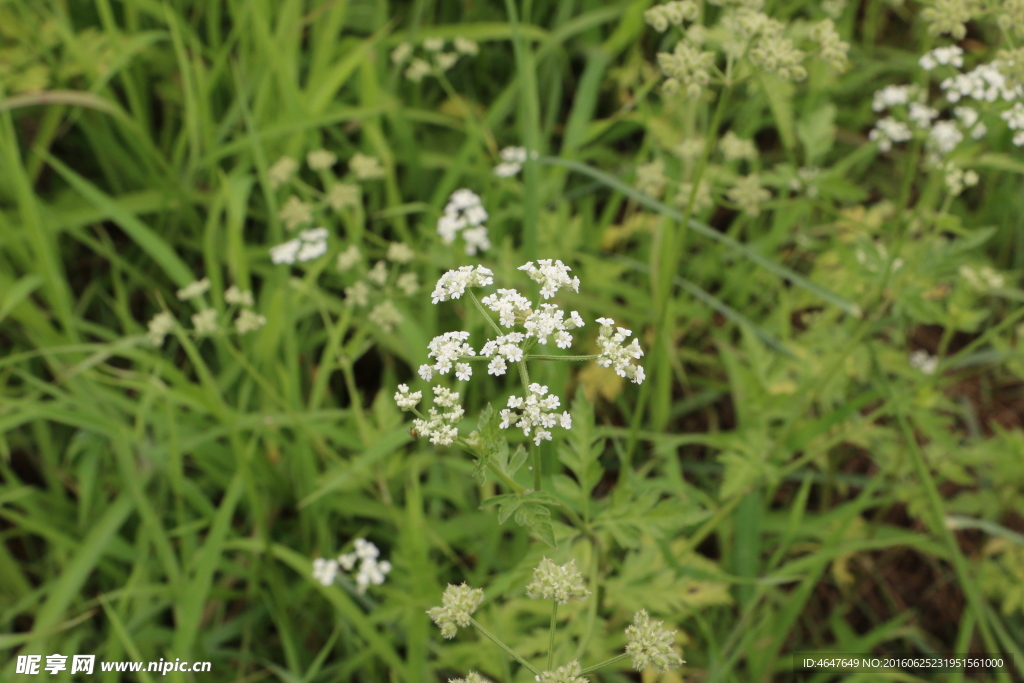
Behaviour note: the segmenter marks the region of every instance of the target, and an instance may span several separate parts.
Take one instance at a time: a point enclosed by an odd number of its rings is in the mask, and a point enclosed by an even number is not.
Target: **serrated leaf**
[[[804,148],[806,165],[813,165],[819,162],[831,149],[834,142],[836,129],[835,123],[836,109],[835,105],[828,103],[803,118],[796,124],[796,133]]]

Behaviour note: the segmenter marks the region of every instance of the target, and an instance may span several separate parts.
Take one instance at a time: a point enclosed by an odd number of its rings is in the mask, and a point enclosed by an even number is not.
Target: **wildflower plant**
[[[651,620],[644,609],[634,615],[633,624],[625,629],[625,652],[584,669],[577,658],[555,667],[555,636],[558,625],[558,607],[573,601],[586,601],[591,595],[573,561],[561,566],[545,557],[533,571],[533,580],[526,588],[526,595],[532,599],[552,601],[546,662],[543,668],[533,664],[472,617],[484,600],[484,591],[465,585],[449,585],[444,593],[441,606],[431,608],[426,612],[440,628],[443,637],[450,639],[456,636],[459,628],[472,626],[483,636],[493,642],[534,676],[534,680],[546,683],[587,683],[590,679],[584,675],[629,658],[637,671],[648,669],[664,672],[676,669],[685,663],[673,647],[674,633],[664,628],[662,622]]]

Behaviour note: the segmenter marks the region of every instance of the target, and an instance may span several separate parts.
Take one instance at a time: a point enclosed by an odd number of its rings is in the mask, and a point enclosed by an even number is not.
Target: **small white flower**
[[[422,398],[422,392],[409,392],[409,387],[405,384],[400,384],[397,388],[398,390],[394,396],[395,403],[403,410],[410,410],[416,407]]]
[[[353,306],[362,307],[367,306],[369,302],[369,295],[370,291],[368,286],[364,281],[360,280],[355,283],[351,286],[344,289],[346,304]]]
[[[456,270],[451,270],[445,273],[438,281],[431,298],[434,304],[451,299],[459,299],[464,294],[467,287],[478,287],[493,284],[493,272],[482,266],[464,266]]]
[[[292,264],[297,261],[302,262],[314,259],[326,253],[328,233],[326,228],[321,227],[313,229],[302,231],[298,237],[276,246],[270,249],[271,261],[276,264],[284,263]]]
[[[287,183],[298,169],[298,163],[292,158],[287,156],[283,156],[269,168],[268,173],[271,188],[275,189]]]
[[[234,305],[238,305],[248,307],[252,307],[254,304],[253,296],[251,291],[241,291],[236,285],[232,285],[224,292],[224,298],[226,303]]]
[[[208,278],[202,278],[204,279],[193,282],[184,288],[177,290],[177,298],[180,300],[186,300],[199,297],[210,289],[210,282]]]
[[[416,293],[419,289],[419,281],[416,273],[408,272],[400,275],[397,279],[395,285],[402,293],[410,296]]]
[[[307,163],[312,170],[326,170],[331,168],[337,161],[337,156],[329,151],[322,149],[312,151],[307,154]]]
[[[495,293],[481,299],[481,303],[492,311],[498,313],[500,324],[506,327],[513,327],[516,323],[517,314],[527,314],[531,309],[531,303],[515,289],[500,289]]]
[[[297,196],[291,195],[279,212],[278,216],[284,223],[287,230],[292,231],[304,224],[312,222],[313,218],[311,207]]]
[[[423,41],[422,45],[425,50],[433,52],[438,52],[444,49],[445,42],[443,38],[428,38]]]
[[[423,364],[419,366],[418,371],[419,376],[425,381],[432,381],[434,371],[432,366],[428,364]]]
[[[612,368],[615,373],[638,384],[642,383],[645,377],[642,367],[638,365],[634,365],[629,361],[641,358],[644,355],[636,338],[627,346],[623,346],[623,342],[633,333],[629,330],[621,327],[612,328],[616,325],[613,320],[608,318],[600,318],[596,321],[601,325],[599,333],[598,344],[600,349],[599,356],[596,362],[601,367]]]
[[[346,207],[359,205],[360,195],[359,185],[351,183],[334,183],[327,192],[326,200],[333,210],[340,211]]]
[[[415,254],[409,246],[400,242],[391,242],[388,247],[386,258],[391,261],[397,263],[408,263],[414,259]]]
[[[479,51],[479,46],[475,41],[462,37],[456,37],[453,41],[454,47],[456,51],[464,55],[473,56],[477,55]]]
[[[380,161],[377,158],[364,155],[360,152],[353,155],[348,164],[351,171],[361,180],[370,180],[384,177],[385,173]]]
[[[382,260],[376,263],[372,269],[368,272],[366,276],[369,281],[379,287],[383,287],[386,283],[388,276],[387,264]]]
[[[551,440],[551,434],[548,430],[557,425],[571,424],[571,417],[567,420],[568,413],[558,414],[554,412],[560,406],[560,400],[557,396],[548,394],[548,387],[535,383],[530,383],[528,396],[524,398],[515,396],[509,398],[506,409],[500,411],[501,421],[499,425],[503,430],[513,426],[523,429],[524,435],[528,437],[533,430],[535,444],[539,445],[542,440]]]
[[[384,332],[389,333],[393,332],[398,325],[401,324],[404,319],[391,300],[387,299],[382,302],[373,308],[368,316],[370,321],[382,328]]]
[[[170,313],[163,311],[154,316],[148,324],[148,331],[147,335],[151,343],[157,347],[162,346],[165,338],[174,328],[176,321]]]
[[[925,71],[931,71],[939,65],[951,65],[958,68],[963,67],[963,50],[959,47],[954,45],[952,46],[945,46],[936,48],[925,54],[919,59],[919,64]]]
[[[456,378],[461,381],[468,381],[472,374],[472,369],[469,363],[457,363],[455,366],[456,373]]]
[[[477,355],[475,351],[465,340],[469,338],[469,332],[463,331],[451,331],[435,337],[428,345],[428,357],[436,359],[432,369],[440,374],[447,374],[452,368],[454,362],[464,357]]]
[[[239,313],[234,323],[236,331],[240,334],[245,334],[259,329],[266,324],[267,320],[264,316],[260,315],[249,309],[242,309]]]
[[[502,161],[498,165],[494,167],[493,172],[496,176],[503,177],[510,177],[519,173],[528,156],[531,158],[537,158],[536,152],[532,153],[528,155],[525,147],[505,147],[498,153]]]
[[[193,325],[197,334],[203,336],[214,334],[218,330],[217,319],[216,320],[217,313],[215,309],[207,309],[196,314],[191,317]]]
[[[924,350],[920,349],[911,353],[909,359],[910,366],[927,375],[933,375],[937,369],[938,365],[938,358],[930,354]]]
[[[420,58],[414,58],[404,72],[405,77],[409,80],[418,83],[422,81],[424,77],[432,73],[432,68],[429,62]]]
[[[324,586],[329,586],[333,584],[338,572],[339,566],[337,561],[321,558],[317,558],[313,560],[313,578]]]
[[[570,278],[568,274],[572,269],[564,264],[559,260],[543,259],[537,261],[537,267],[530,261],[517,269],[526,271],[530,278],[541,285],[540,295],[546,299],[553,297],[559,288],[567,287],[578,293],[580,281],[578,277]]]
[[[362,255],[358,247],[354,244],[349,246],[346,250],[340,253],[337,258],[337,269],[343,272],[348,270],[360,262]]]
[[[411,55],[413,51],[412,45],[407,42],[403,42],[395,47],[390,56],[392,63],[396,64],[400,64],[406,61]]]

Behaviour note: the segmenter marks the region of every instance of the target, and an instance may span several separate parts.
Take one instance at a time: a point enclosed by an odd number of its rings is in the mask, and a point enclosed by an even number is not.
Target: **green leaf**
[[[836,130],[835,119],[837,110],[835,105],[828,103],[800,120],[796,125],[796,134],[799,138],[804,148],[806,165],[814,165],[821,161],[831,149],[834,143]]]

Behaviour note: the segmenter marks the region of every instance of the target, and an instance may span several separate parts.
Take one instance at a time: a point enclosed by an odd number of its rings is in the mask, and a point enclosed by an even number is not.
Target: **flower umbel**
[[[562,605],[575,600],[582,600],[591,594],[583,584],[583,577],[575,565],[575,559],[564,565],[557,565],[551,560],[545,557],[534,571],[533,580],[527,587],[526,591],[528,596],[534,599],[552,600]]]
[[[464,627],[469,626],[472,615],[484,599],[484,594],[482,590],[469,587],[466,583],[457,586],[449,584],[442,598],[442,606],[432,608],[426,612],[430,617],[441,629],[443,637],[450,639],[456,635],[458,627]]]
[[[633,625],[626,628],[627,645],[626,652],[631,658],[637,671],[649,668],[664,672],[677,668],[685,662],[672,648],[674,632],[662,628],[663,622],[650,619],[645,610],[641,610],[634,615]]]
[[[540,683],[588,683],[588,679],[581,676],[581,667],[577,659],[554,670],[542,672],[534,679]]]

